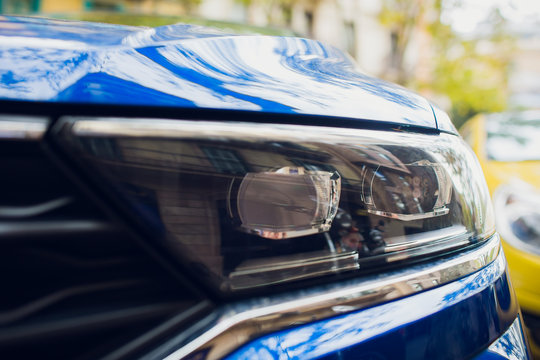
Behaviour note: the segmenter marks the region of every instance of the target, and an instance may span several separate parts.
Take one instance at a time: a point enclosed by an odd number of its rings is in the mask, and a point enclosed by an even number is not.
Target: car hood
[[[503,162],[489,160],[485,162],[483,167],[490,192],[492,193],[501,185],[506,184],[510,184],[518,182],[525,182],[540,191],[540,161]]]
[[[203,27],[182,24],[150,28],[20,17],[0,17],[0,99],[70,103],[161,106],[184,108],[229,109],[284,114],[305,114],[387,122],[436,129],[437,125],[433,109],[427,100],[396,85],[363,74],[349,57],[337,49],[312,40],[290,37],[250,36],[231,35]]]

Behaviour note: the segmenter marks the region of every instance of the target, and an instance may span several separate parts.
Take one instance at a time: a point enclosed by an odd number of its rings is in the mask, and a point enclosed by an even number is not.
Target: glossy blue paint
[[[429,291],[383,305],[306,325],[265,336],[246,345],[229,356],[227,360],[240,360],[253,358],[264,359],[408,359],[432,359],[443,358],[460,359],[470,357],[485,349],[511,326],[518,314],[518,308],[513,290],[509,287],[504,258],[501,258],[478,272],[459,280]]]
[[[113,25],[13,17],[0,17],[0,99],[10,99],[59,103],[78,103],[163,106],[185,108],[229,109],[284,114],[304,114],[388,122],[436,129],[436,120],[430,104],[423,98],[400,87],[362,74],[350,58],[338,50],[315,41],[293,37],[235,36],[191,25],[172,25],[154,29]]]
[[[475,360],[505,360],[526,359],[530,358],[525,339],[521,319],[519,316],[509,329],[486,350],[476,357]]]

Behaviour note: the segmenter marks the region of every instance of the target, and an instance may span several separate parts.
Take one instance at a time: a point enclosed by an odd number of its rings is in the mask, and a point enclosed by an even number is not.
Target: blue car
[[[529,355],[519,311],[494,223],[489,194],[477,160],[459,136],[447,115],[423,98],[400,87],[362,74],[348,55],[316,41],[291,37],[239,36],[187,24],[146,28],[6,16],[0,19],[0,154],[2,174],[0,181],[0,358],[5,359],[360,359],[527,359]]]

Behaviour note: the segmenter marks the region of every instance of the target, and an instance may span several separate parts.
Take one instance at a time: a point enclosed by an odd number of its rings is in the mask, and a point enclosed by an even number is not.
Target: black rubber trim
[[[428,134],[439,134],[440,132],[437,128],[396,123],[392,122],[333,116],[299,114],[292,114],[270,113],[246,110],[209,109],[195,108],[185,108],[160,106],[122,105],[75,103],[59,103],[0,100],[0,106],[2,114],[51,116],[54,121],[63,116],[91,116],[139,118],[159,118],[188,120],[237,121],[256,123],[266,123],[304,125],[346,128],[412,132]]]
[[[178,315],[173,317],[152,330],[137,338],[106,356],[101,360],[113,360],[123,358],[128,358],[140,353],[144,349],[149,349],[149,344],[163,339],[167,334],[169,336],[182,331],[178,329],[180,324],[183,324],[202,313],[209,308],[210,304],[206,302],[202,302],[197,305],[192,307],[187,311],[185,311]]]

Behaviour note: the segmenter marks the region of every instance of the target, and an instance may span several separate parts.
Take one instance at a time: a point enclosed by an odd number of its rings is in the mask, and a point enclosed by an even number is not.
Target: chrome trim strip
[[[467,239],[466,243],[468,243],[467,230],[465,226],[461,225],[453,225],[449,227],[412,235],[407,235],[397,236],[389,238],[390,244],[387,244],[384,248],[384,252],[392,252],[414,248],[422,245],[440,242],[463,239]]]
[[[0,115],[0,139],[21,140],[38,140],[42,138],[48,128],[49,120],[43,117],[37,117],[9,115]]]
[[[68,205],[73,201],[71,197],[60,197],[55,199],[36,204],[23,206],[0,206],[0,219],[17,219],[28,218],[41,215],[50,212]]]
[[[233,271],[229,276],[232,278],[240,276],[250,275],[263,272],[289,269],[321,264],[334,263],[343,260],[351,260],[356,264],[352,269],[357,269],[359,267],[358,262],[358,252],[345,252],[347,253],[335,254],[299,260],[294,260],[288,263],[286,262],[278,262],[275,264],[266,265],[262,264],[258,266],[247,266],[243,267],[242,264],[237,267],[237,270]],[[328,270],[328,274],[332,272],[332,270]]]
[[[174,138],[178,139],[223,138],[255,141],[260,140],[272,140],[279,139],[283,141],[288,140],[292,141],[309,140],[331,142],[344,141],[349,138],[354,141],[354,136],[367,136],[366,130],[358,129],[327,127],[306,125],[276,124],[265,124],[263,132],[260,123],[181,120],[138,118],[90,117],[67,116],[61,118],[57,124],[57,129],[65,128],[73,134],[79,137],[108,137],[112,136],[126,138]],[[369,130],[371,137],[384,133],[386,137],[401,139],[400,133],[392,133],[375,130]],[[376,141],[380,143],[380,137],[375,137]]]
[[[480,247],[457,254],[449,259],[443,259],[427,264],[420,264],[392,272],[322,286],[314,290],[303,290],[271,298],[259,298],[221,308],[193,327],[193,335],[174,340],[179,349],[164,358],[167,360],[183,359],[200,351],[207,351],[205,359],[219,359],[251,340],[264,334],[281,330],[291,326],[319,320],[397,299],[447,283],[454,281],[479,270],[496,260],[505,261],[502,254],[499,237],[496,233]],[[201,323],[210,324],[201,330]]]

